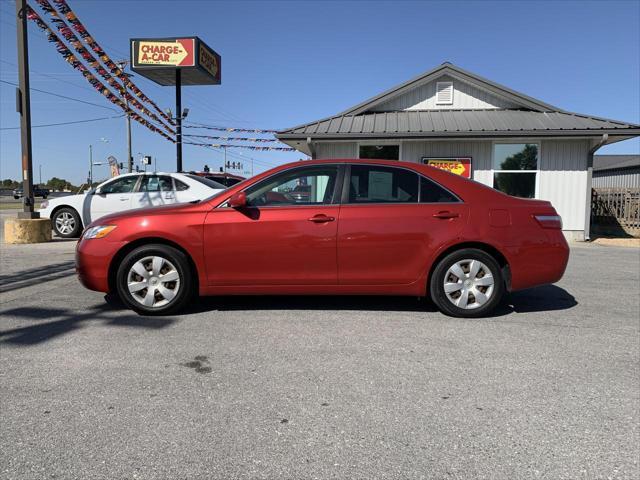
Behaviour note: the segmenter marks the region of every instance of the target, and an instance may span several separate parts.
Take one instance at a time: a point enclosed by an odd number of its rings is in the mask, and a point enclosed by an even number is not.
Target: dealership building
[[[583,240],[589,237],[589,222],[594,153],[602,146],[640,135],[640,125],[570,112],[515,91],[445,62],[440,66],[333,116],[281,131],[276,135],[279,140],[314,158],[379,158],[428,163],[474,179],[479,182],[515,195],[550,200],[563,218],[565,234],[571,239]]]

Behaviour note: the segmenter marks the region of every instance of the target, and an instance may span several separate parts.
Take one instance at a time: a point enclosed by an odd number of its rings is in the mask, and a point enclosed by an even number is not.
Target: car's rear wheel
[[[52,219],[52,226],[55,234],[63,238],[75,238],[79,236],[82,230],[82,222],[77,212],[73,208],[63,207],[56,211]]]
[[[117,292],[122,301],[130,308],[143,315],[162,315],[176,312],[183,308],[192,296],[194,288],[193,273],[190,268],[188,260],[184,253],[169,246],[158,244],[146,245],[137,248],[125,256],[118,268],[116,276]]]
[[[487,253],[478,249],[461,249],[448,255],[440,261],[434,270],[431,278],[430,287],[431,298],[441,311],[450,316],[470,318],[484,316],[490,313],[500,303],[505,291],[505,286],[501,268],[495,259]]]

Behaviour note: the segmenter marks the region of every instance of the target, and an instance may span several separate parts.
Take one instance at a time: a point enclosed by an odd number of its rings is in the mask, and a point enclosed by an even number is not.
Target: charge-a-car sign
[[[150,41],[140,40],[135,45],[136,51],[134,57],[136,66],[171,66],[176,67],[195,66],[195,42],[193,38],[187,38],[185,39],[175,39],[175,41]]]
[[[176,85],[179,70],[180,85],[217,85],[221,83],[221,56],[197,37],[176,37],[174,38],[136,38],[130,40],[131,52],[131,67],[133,71],[162,85]]]
[[[471,171],[472,157],[466,157],[444,158],[440,157],[422,157],[422,162],[433,167],[448,171],[451,173],[462,176],[466,178],[471,178]]]

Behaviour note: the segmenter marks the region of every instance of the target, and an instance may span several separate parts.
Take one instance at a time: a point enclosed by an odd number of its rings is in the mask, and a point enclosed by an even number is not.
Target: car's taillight
[[[535,219],[539,224],[542,228],[555,229],[562,229],[562,218],[558,215],[550,215],[547,214],[543,215],[533,215]]]
[[[48,203],[49,203],[47,200],[43,200],[41,203],[40,208],[43,209],[44,209],[48,207]]]

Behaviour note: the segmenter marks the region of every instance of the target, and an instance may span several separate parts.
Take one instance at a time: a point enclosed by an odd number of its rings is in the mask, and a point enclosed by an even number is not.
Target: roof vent
[[[446,82],[436,82],[436,105],[453,105],[453,82],[450,81]]]

